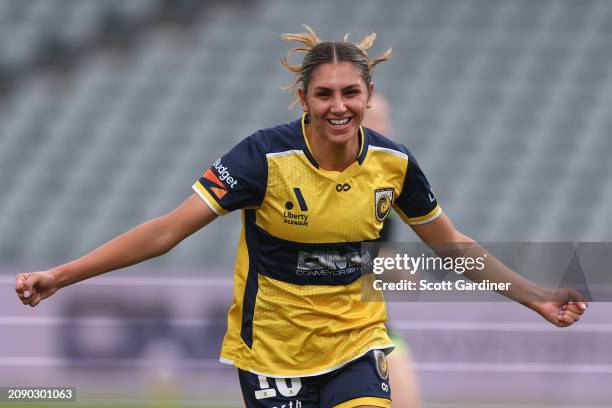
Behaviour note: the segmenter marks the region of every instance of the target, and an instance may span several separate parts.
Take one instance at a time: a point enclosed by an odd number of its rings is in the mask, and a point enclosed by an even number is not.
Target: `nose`
[[[346,106],[343,98],[342,95],[335,95],[333,98],[332,102],[331,111],[333,113],[344,113],[346,110]]]

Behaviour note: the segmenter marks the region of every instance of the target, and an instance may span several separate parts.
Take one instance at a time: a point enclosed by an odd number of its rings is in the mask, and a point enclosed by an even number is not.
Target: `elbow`
[[[161,241],[158,245],[158,250],[156,254],[156,256],[160,256],[164,255],[172,250],[176,245],[169,240],[163,238],[159,240]]]
[[[155,252],[154,257],[163,255],[167,253],[175,247],[180,241],[177,235],[173,229],[171,223],[167,220],[165,216],[163,216],[153,220],[154,226],[153,232],[155,245],[154,244]]]
[[[466,235],[455,229],[453,232],[453,235],[452,242],[457,243],[475,243],[475,241],[470,237]]]
[[[447,238],[444,245],[442,246],[443,250],[440,252],[447,256],[447,252],[452,253],[463,253],[467,249],[471,247],[475,242],[473,239],[457,230],[454,228]]]

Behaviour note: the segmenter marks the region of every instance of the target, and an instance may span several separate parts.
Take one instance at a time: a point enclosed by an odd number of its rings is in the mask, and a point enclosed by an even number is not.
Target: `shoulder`
[[[269,154],[279,153],[294,150],[301,150],[303,142],[300,137],[301,133],[301,125],[299,120],[288,123],[279,125],[272,127],[259,130],[245,139],[245,142],[255,145],[261,153],[265,156]]]
[[[369,143],[369,149],[375,152],[380,152],[380,154],[387,154],[402,158],[409,161],[414,160],[414,157],[407,147],[390,139],[379,133],[364,127],[364,131]]]

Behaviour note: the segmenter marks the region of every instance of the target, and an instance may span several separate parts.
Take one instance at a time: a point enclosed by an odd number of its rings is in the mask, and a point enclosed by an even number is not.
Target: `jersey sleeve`
[[[413,155],[406,149],[405,151],[408,157],[408,162],[401,193],[395,201],[394,207],[404,222],[411,225],[423,224],[435,220],[442,212],[435,196],[427,179]]]
[[[202,177],[193,184],[193,189],[217,215],[223,215],[234,210],[249,207],[256,207],[261,205],[265,195],[267,180],[267,163],[265,154],[254,136],[245,139],[237,145],[228,153],[215,161]]]

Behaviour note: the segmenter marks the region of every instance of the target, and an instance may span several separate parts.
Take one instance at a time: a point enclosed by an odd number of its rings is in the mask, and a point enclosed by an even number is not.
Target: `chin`
[[[330,142],[335,143],[342,144],[347,143],[353,140],[358,134],[358,128],[354,126],[341,132],[334,131],[333,129],[327,132],[327,138]]]
[[[337,144],[345,144],[350,142],[354,139],[356,135],[353,133],[348,133],[346,134],[340,134],[332,135],[328,138],[332,143]]]

